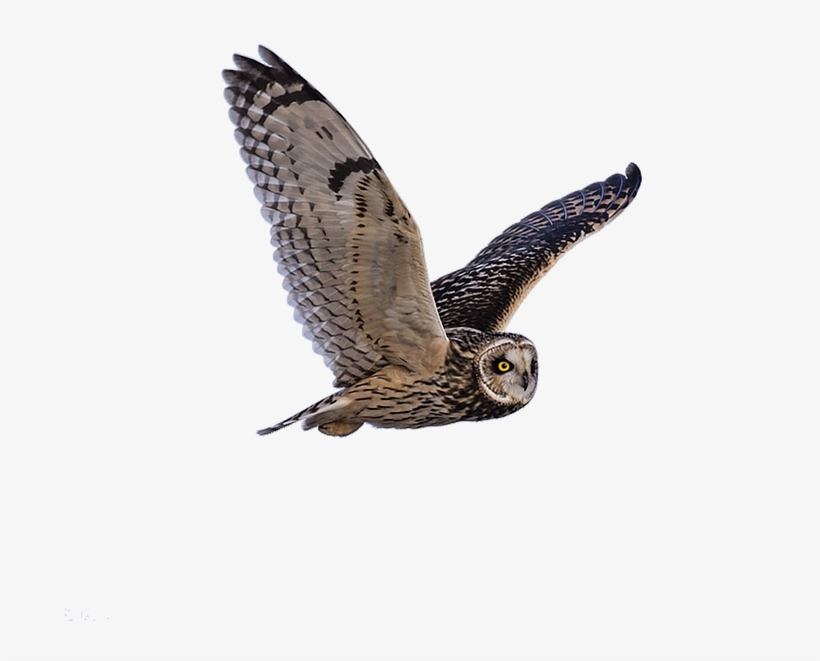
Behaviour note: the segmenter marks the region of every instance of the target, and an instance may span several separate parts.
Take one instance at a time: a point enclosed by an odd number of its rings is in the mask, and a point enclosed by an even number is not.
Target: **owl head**
[[[477,352],[475,360],[476,377],[480,388],[488,399],[499,405],[521,407],[528,403],[534,395],[536,389],[538,372],[537,353],[534,345],[523,336],[505,333],[490,339],[481,351]]]

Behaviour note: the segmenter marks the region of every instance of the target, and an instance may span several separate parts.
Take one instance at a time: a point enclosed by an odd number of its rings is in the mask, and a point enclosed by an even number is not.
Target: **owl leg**
[[[321,433],[328,435],[341,437],[342,436],[346,436],[355,432],[362,426],[363,422],[348,422],[343,420],[339,420],[319,425],[318,428]]]
[[[366,401],[358,401],[341,393],[338,393],[327,400],[323,400],[319,405],[303,418],[303,428],[307,430],[318,427],[320,432],[328,435],[339,436],[346,436],[356,431],[363,423],[355,419],[357,413],[365,407]]]

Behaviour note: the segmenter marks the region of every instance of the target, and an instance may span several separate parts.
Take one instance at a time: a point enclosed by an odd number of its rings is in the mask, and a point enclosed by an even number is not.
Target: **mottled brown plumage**
[[[332,372],[341,390],[261,433],[270,433],[299,420],[330,435],[347,435],[366,423],[379,427],[410,428],[500,417],[520,409],[533,398],[538,377],[535,347],[524,337],[501,332],[527,293],[564,252],[617,216],[633,199],[642,180],[637,165],[551,203],[508,228],[462,268],[429,284],[419,229],[368,148],[333,106],[277,55],[260,46],[261,63],[236,54],[236,69],[223,71],[235,135],[266,219],[271,225],[271,240],[295,316]]]

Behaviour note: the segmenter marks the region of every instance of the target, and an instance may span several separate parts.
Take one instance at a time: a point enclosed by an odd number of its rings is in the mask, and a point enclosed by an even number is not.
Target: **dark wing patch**
[[[641,181],[641,172],[635,164],[629,164],[625,175],[617,174],[553,202],[511,226],[492,241],[467,265],[434,281],[431,286],[444,328],[468,327],[487,332],[502,331],[529,291],[563,254],[580,241],[601,229],[625,209],[637,194]]]

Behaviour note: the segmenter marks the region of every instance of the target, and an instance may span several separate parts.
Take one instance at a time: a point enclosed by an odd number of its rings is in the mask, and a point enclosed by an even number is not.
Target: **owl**
[[[534,397],[539,373],[536,348],[528,338],[503,330],[531,288],[573,245],[602,228],[626,208],[638,192],[642,176],[636,165],[544,206],[502,232],[462,268],[429,282],[419,228],[363,140],[329,101],[276,54],[260,46],[260,62],[240,55],[234,56],[235,70],[224,70],[225,94],[240,150],[265,218],[270,224],[274,255],[297,320],[335,377],[336,392],[258,434],[269,434],[297,422],[334,437],[352,434],[365,423],[382,428],[414,428],[503,417],[523,408]]]

